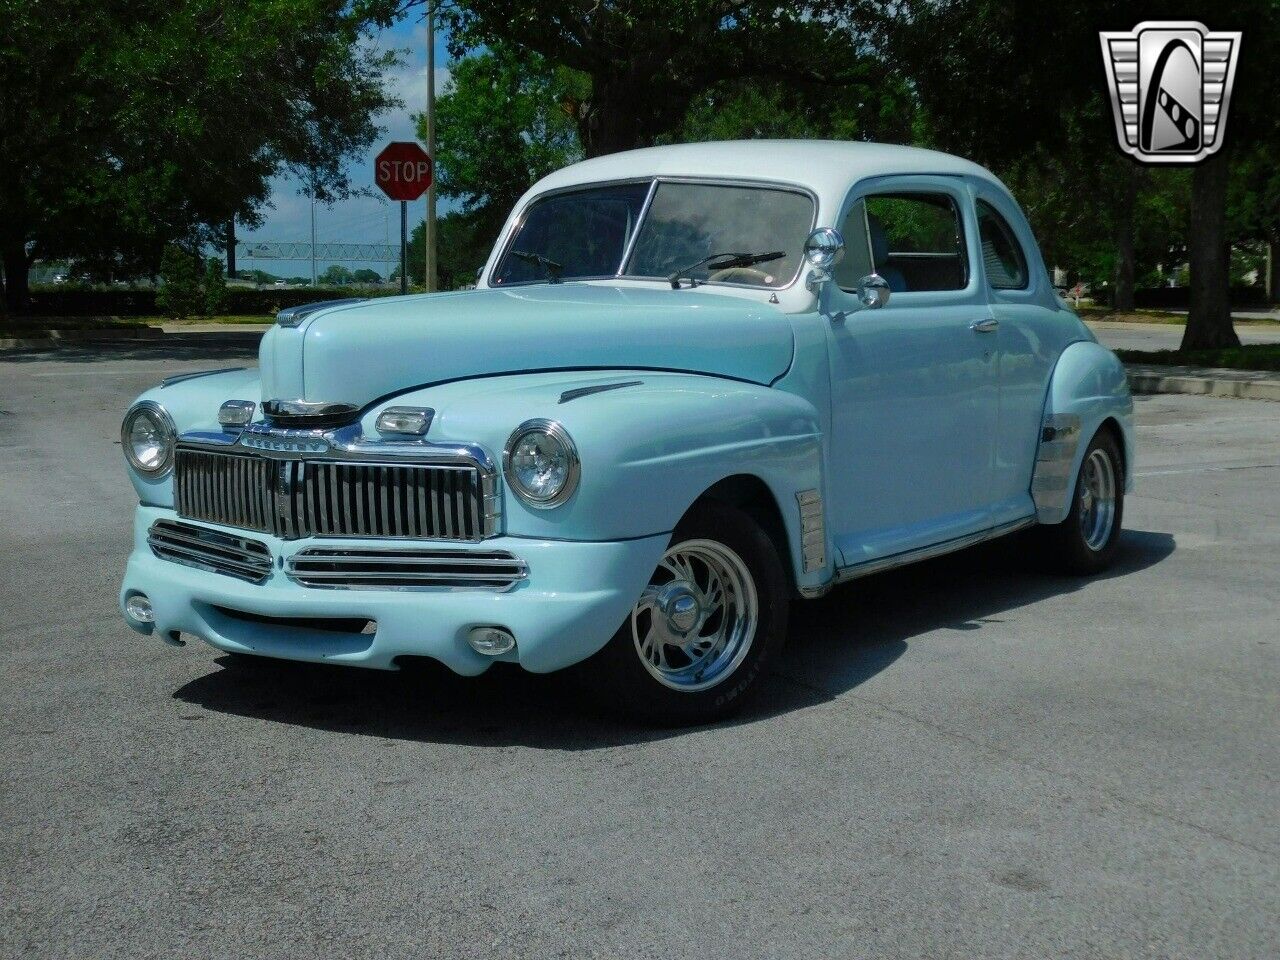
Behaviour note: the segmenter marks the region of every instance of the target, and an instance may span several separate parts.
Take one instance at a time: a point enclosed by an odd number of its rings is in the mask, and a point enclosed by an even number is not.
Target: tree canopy
[[[4,257],[7,305],[19,309],[25,296],[26,270],[32,258],[75,258],[97,272],[155,270],[167,241],[180,241],[196,249],[201,242],[219,236],[233,217],[253,225],[268,196],[268,178],[285,167],[300,171],[321,196],[341,196],[350,189],[344,163],[376,135],[372,117],[392,102],[383,87],[383,71],[393,61],[369,42],[368,30],[382,14],[337,0],[242,0],[235,4],[207,0],[161,3],[156,0],[0,0],[0,250]]]

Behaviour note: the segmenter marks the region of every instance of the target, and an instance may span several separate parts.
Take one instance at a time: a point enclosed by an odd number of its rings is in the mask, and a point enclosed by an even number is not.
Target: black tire
[[[656,724],[679,725],[706,723],[725,717],[743,707],[770,659],[785,642],[790,597],[786,574],[772,540],[754,519],[742,511],[720,503],[710,502],[696,506],[673,533],[668,555],[684,544],[713,543],[739,557],[755,589],[756,626],[739,662],[722,667],[725,673],[704,689],[686,690],[663,684],[641,658],[630,614],[604,649],[581,665],[577,673],[592,695],[606,707]],[[655,581],[669,576],[661,566],[655,572]],[[669,647],[674,657],[686,656]],[[714,627],[714,617],[709,617],[707,627]]]
[[[1123,520],[1125,475],[1123,458],[1112,431],[1103,427],[1094,435],[1086,450],[1072,487],[1070,512],[1062,523],[1041,528],[1047,559],[1054,568],[1070,574],[1091,575],[1106,569],[1114,561]],[[1082,522],[1082,516],[1087,510],[1084,493],[1088,488],[1085,478],[1095,453],[1105,456],[1109,462],[1113,487],[1114,504],[1109,530],[1104,539],[1091,542]]]

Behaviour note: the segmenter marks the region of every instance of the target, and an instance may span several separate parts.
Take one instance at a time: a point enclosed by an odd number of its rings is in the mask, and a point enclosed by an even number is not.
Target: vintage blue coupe
[[[390,669],[410,658],[434,658],[462,674],[477,674],[500,660],[542,673],[576,665],[612,703],[666,721],[709,720],[737,706],[785,641],[789,601],[820,596],[838,583],[1036,525],[1043,546],[1068,570],[1094,573],[1111,562],[1133,473],[1132,404],[1123,367],[1056,295],[1025,218],[1003,184],[979,165],[932,151],[874,144],[757,141],[650,148],[582,162],[543,179],[515,206],[473,291],[317,304],[283,311],[261,342],[259,368],[175,376],[142,395],[123,419],[122,442],[140,502],[120,604],[130,626],[174,643],[191,634],[228,653]]]

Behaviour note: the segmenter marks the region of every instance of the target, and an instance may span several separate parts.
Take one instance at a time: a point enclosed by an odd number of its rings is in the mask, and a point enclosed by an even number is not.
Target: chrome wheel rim
[[[1077,492],[1081,533],[1086,544],[1092,551],[1099,551],[1105,547],[1111,535],[1115,517],[1116,489],[1115,473],[1111,459],[1103,449],[1095,449],[1088,456],[1082,466]]]
[[[697,692],[714,686],[732,675],[752,647],[759,620],[757,590],[743,559],[725,545],[711,540],[689,540],[667,549],[630,618],[636,652],[648,673],[665,686],[684,692]]]

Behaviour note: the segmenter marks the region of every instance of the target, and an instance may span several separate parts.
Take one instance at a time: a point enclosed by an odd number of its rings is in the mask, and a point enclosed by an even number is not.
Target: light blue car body
[[[254,532],[276,564],[266,581],[256,584],[161,558],[147,542],[153,522],[177,518],[172,474],[152,481],[130,470],[140,501],[120,603],[142,593],[152,602],[155,623],[129,625],[173,642],[188,633],[227,651],[391,669],[404,657],[433,657],[462,674],[478,674],[494,661],[466,643],[475,626],[502,626],[516,636],[516,649],[500,656],[538,673],[566,667],[598,651],[627,619],[680,520],[708,491],[764,504],[797,597],[816,597],[843,580],[960,547],[1037,522],[1058,523],[1066,517],[1084,449],[1098,430],[1114,430],[1123,452],[1126,487],[1133,486],[1132,405],[1123,368],[1055,294],[1024,217],[1004,187],[981,167],[938,153],[879,145],[784,142],[695,145],[636,151],[574,165],[535,186],[513,212],[475,291],[372,300],[317,310],[295,327],[276,326],[263,337],[258,369],[223,372],[160,385],[139,397],[164,407],[181,435],[217,436],[238,443],[217,421],[226,400],[298,399],[356,404],[362,437],[375,444],[378,413],[391,406],[426,407],[435,412],[425,443],[477,448],[493,467],[501,516],[493,536],[469,547],[509,551],[527,566],[527,576],[510,589],[323,589],[301,585],[284,575],[290,557],[316,542]],[[663,283],[627,279],[489,288],[497,258],[533,197],[583,184],[657,177],[786,184],[813,194],[816,226],[839,226],[861,195],[879,190],[946,190],[962,212],[970,273],[965,290],[894,295],[883,309],[869,310],[836,283],[807,285],[807,269],[782,291],[715,283],[676,292]],[[572,499],[553,509],[531,509],[501,481],[501,453],[516,426],[535,417],[557,422],[572,436],[581,459],[581,481]],[[988,285],[974,222],[975,197],[999,209],[1027,254],[1031,278],[1026,290],[996,292]],[[374,622],[371,633],[309,628],[306,622],[338,619]],[[817,531],[802,524],[803,504],[822,503]],[[970,329],[980,318],[998,322],[994,336]],[[346,539],[343,546],[386,546],[386,539]]]

